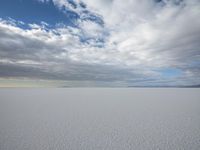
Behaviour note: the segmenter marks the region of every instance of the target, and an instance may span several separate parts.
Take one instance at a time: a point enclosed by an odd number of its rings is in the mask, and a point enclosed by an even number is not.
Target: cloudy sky
[[[46,82],[56,85],[61,84],[64,86],[73,85],[102,86],[171,86],[194,85],[200,84],[200,0],[0,0],[0,85],[5,86],[6,84],[17,85],[21,82],[28,81],[42,84]]]

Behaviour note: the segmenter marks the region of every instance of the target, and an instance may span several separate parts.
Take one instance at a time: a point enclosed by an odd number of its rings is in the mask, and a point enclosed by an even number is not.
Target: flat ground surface
[[[200,150],[200,89],[174,89],[162,88],[163,89],[133,88],[123,89],[115,88],[111,89],[97,88],[53,89],[24,89],[0,89],[0,150],[130,150]]]

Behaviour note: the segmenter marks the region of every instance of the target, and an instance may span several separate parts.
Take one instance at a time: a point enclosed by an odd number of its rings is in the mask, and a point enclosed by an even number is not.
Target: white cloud
[[[200,82],[198,65],[191,67],[191,63],[200,61],[200,42],[199,44],[200,34],[200,4],[200,0],[184,0],[180,2],[173,0],[163,1],[157,4],[155,1],[145,0],[140,1],[136,0],[129,0],[125,2],[121,0],[83,0],[89,10],[98,14],[104,19],[104,27],[95,22],[79,20],[79,28],[67,27],[60,27],[46,31],[45,28],[48,28],[48,24],[44,23],[42,25],[34,24],[30,24],[31,29],[22,29],[16,26],[15,21],[7,22],[4,20],[0,20],[0,56],[9,61],[25,62],[31,62],[34,67],[34,62],[40,62],[44,65],[39,67],[47,69],[50,65],[59,73],[63,75],[68,71],[67,67],[72,64],[71,73],[71,77],[73,74],[84,76],[86,71],[88,78],[92,74],[94,79],[96,75],[99,80],[109,78],[125,80],[137,80],[141,77],[145,79],[153,79],[153,82],[158,82],[162,80],[168,81],[160,76],[158,72],[153,70],[164,68],[173,68],[181,70],[183,73],[180,78],[181,82],[176,78],[170,82],[185,84],[195,83],[194,81]],[[81,7],[74,8],[66,0],[52,0],[61,9],[63,5],[81,15]],[[95,65],[104,66],[97,76],[95,69]],[[90,38],[89,42],[83,42],[79,39],[82,38]],[[97,45],[99,38],[104,40],[101,46]],[[114,73],[112,67],[118,70],[119,77]],[[106,76],[107,68],[110,68],[109,75],[111,77]],[[82,66],[92,65],[91,70]],[[122,70],[129,75],[120,74]],[[81,68],[84,69],[80,72],[76,70]],[[76,3],[81,3],[77,0]]]

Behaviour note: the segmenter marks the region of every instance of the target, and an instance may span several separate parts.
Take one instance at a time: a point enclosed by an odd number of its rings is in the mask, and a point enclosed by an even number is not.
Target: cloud
[[[199,62],[200,46],[199,42],[200,36],[200,22],[198,18],[200,17],[200,1],[196,0],[182,0],[154,1],[144,0],[140,2],[133,0],[128,1],[125,3],[119,0],[107,1],[103,2],[98,0],[94,1],[85,0],[91,9],[95,10],[103,16],[106,27],[110,30],[110,35],[108,43],[110,45],[114,45],[115,50],[119,52],[117,54],[119,62],[125,64],[134,68],[138,66],[151,70],[150,68],[177,68],[184,72],[180,79],[185,82],[191,83],[191,80],[199,82],[199,77],[197,74],[190,77],[184,74],[187,70],[191,70],[190,65],[193,62]],[[194,68],[200,68],[197,64]],[[96,1],[99,5],[95,5]]]
[[[102,81],[107,81],[111,82],[120,80],[124,80],[130,76],[135,74],[123,68],[119,68],[113,65],[105,65],[101,63],[98,57],[102,55],[96,52],[101,50],[100,48],[90,47],[90,45],[81,43],[79,39],[79,31],[76,31],[77,29],[66,27],[48,30],[42,26],[38,25],[28,25],[32,28],[28,29],[22,29],[6,21],[2,20],[0,23],[0,69],[0,73],[1,77],[21,77],[38,79],[61,80],[76,80],[83,81],[81,80]]]
[[[21,28],[18,21],[12,20],[0,20],[0,76],[5,77],[23,77],[62,80],[81,80],[104,81],[122,82],[131,85],[186,85],[200,83],[200,79],[199,75],[200,71],[199,65],[200,61],[200,45],[199,41],[200,37],[200,19],[200,1],[196,0],[159,0],[161,1],[147,0],[138,1],[136,0],[131,0],[124,2],[121,0],[87,0],[79,1],[53,0],[55,6],[65,13],[65,9],[73,11],[81,17],[77,19],[77,27],[61,25],[51,29],[49,23],[33,24],[28,24],[29,28]],[[161,70],[165,70],[176,69],[181,73],[177,76],[166,77]],[[47,1],[39,1],[49,3]]]

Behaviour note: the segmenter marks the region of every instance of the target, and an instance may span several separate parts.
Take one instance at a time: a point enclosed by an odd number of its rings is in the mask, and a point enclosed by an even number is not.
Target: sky
[[[21,84],[38,86],[40,85],[69,87],[70,86],[109,86],[113,87],[120,86],[177,86],[200,85],[200,0],[105,0],[0,0],[0,86],[20,86]]]

